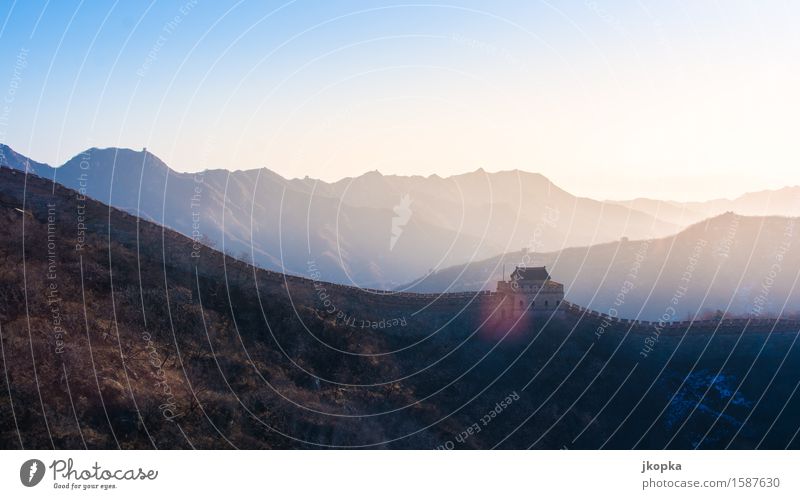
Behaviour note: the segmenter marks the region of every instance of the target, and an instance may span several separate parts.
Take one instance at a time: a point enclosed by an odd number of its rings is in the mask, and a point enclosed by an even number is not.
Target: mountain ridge
[[[718,310],[732,316],[795,314],[799,312],[800,290],[796,285],[800,267],[800,217],[746,216],[728,212],[693,224],[677,234],[656,239],[616,241],[585,247],[570,247],[556,252],[536,253],[514,252],[456,266],[424,275],[405,285],[404,289],[422,292],[465,291],[494,288],[495,282],[501,279],[503,267],[527,264],[547,266],[554,280],[565,283],[566,299],[582,306],[602,311],[613,308],[620,317],[632,319],[659,320],[673,292],[681,287],[680,276],[688,273],[692,278],[680,298],[673,303],[672,320],[713,316]],[[618,299],[621,288],[625,290],[622,303]],[[767,291],[763,291],[764,282],[768,282]]]
[[[79,190],[100,201],[191,235],[196,231],[236,255],[250,255],[254,262],[272,269],[307,275],[311,262],[331,281],[389,289],[426,270],[486,257],[517,247],[528,246],[532,237],[549,249],[568,244],[613,240],[623,235],[641,236],[655,227],[659,233],[675,232],[676,227],[639,212],[572,195],[551,183],[544,175],[513,170],[491,174],[482,169],[445,178],[388,176],[375,172],[332,183],[310,179],[287,179],[267,168],[235,171],[210,169],[195,173],[177,173],[150,151],[121,148],[90,148],[73,157],[60,167],[36,166],[29,171]],[[408,218],[403,224],[392,220],[405,199]],[[560,221],[546,218],[557,211]],[[538,226],[543,234],[534,236]]]
[[[3,145],[2,154],[13,159],[17,170],[27,167],[28,171],[78,190],[95,199],[224,248],[227,252],[272,270],[308,276],[312,267],[328,281],[371,288],[400,289],[419,280],[410,278],[524,249],[533,253],[550,253],[631,240],[657,239],[677,234],[688,226],[708,218],[701,209],[656,201],[656,208],[623,206],[572,195],[539,173],[511,170],[489,173],[482,168],[448,177],[383,175],[378,170],[330,183],[314,179],[288,179],[267,168],[244,170],[207,169],[196,173],[176,172],[150,151],[125,148],[88,148],[57,168],[35,162]],[[405,210],[408,219],[397,218],[397,209]]]

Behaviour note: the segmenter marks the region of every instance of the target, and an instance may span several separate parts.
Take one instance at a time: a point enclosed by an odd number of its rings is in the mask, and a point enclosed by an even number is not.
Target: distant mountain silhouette
[[[85,193],[92,198],[174,229],[188,236],[202,237],[230,254],[249,259],[264,267],[303,275],[318,274],[331,281],[373,286],[396,284],[439,263],[451,264],[497,253],[501,248],[488,244],[482,245],[478,238],[433,225],[420,216],[411,217],[394,247],[390,249],[392,206],[368,207],[351,205],[315,191],[308,183],[287,180],[267,169],[242,171],[208,170],[198,174],[179,173],[172,170],[157,157],[147,152],[127,149],[96,149],[92,148],[76,156],[57,169],[38,164],[29,171]],[[10,166],[19,169],[23,161],[17,158]]]
[[[642,238],[675,233],[682,227],[637,210],[571,195],[540,175],[516,170],[488,174],[482,170],[446,178],[384,175],[376,171],[330,183],[312,179],[286,179],[266,168],[246,171],[208,170],[199,174],[177,173],[150,152],[125,149],[89,149],[56,168],[29,160],[3,145],[8,166],[51,179],[105,203],[169,227],[189,236],[199,236],[234,255],[250,258],[263,267],[304,275],[319,274],[328,280],[362,286],[391,288],[423,273],[525,247],[545,251],[617,240],[621,237]],[[407,222],[396,228],[391,221],[401,203],[408,203]]]
[[[658,320],[666,313],[674,320],[685,320],[692,317],[713,315],[719,310],[734,315],[776,316],[800,311],[800,286],[797,280],[800,272],[800,219],[783,217],[754,217],[726,213],[691,226],[676,235],[652,240],[628,240],[545,253],[527,254],[516,252],[449,268],[423,277],[406,287],[414,291],[431,292],[494,289],[495,281],[501,279],[504,263],[507,275],[515,265],[532,262],[538,265],[546,265],[554,279],[565,284],[567,300],[603,312],[613,308],[621,317]]]
[[[349,178],[330,184],[314,181],[317,191],[354,206],[391,208],[403,194],[409,194],[414,202],[414,216],[422,218],[432,225],[443,227],[456,232],[469,234],[493,245],[511,249],[534,246],[543,250],[552,250],[564,247],[616,240],[623,236],[640,237],[677,232],[680,227],[634,210],[572,195],[555,185],[542,175],[518,170],[488,173],[480,169],[473,172],[444,178],[434,175],[428,177],[384,175],[374,171],[355,178]]]
[[[366,287],[402,289],[415,276],[437,273],[414,287],[421,290],[472,289],[492,287],[500,268],[487,275],[504,252],[508,263],[521,260],[520,247],[553,266],[554,275],[567,284],[577,279],[568,297],[581,304],[607,307],[606,293],[615,294],[617,284],[601,278],[616,253],[614,272],[622,272],[634,243],[619,243],[622,237],[632,241],[664,238],[692,224],[729,210],[752,215],[800,215],[800,187],[746,194],[734,200],[714,200],[703,203],[680,203],[644,199],[622,202],[603,202],[572,196],[541,175],[517,170],[491,173],[481,170],[449,177],[383,175],[376,171],[330,183],[312,179],[286,179],[266,168],[246,171],[208,170],[197,174],[175,172],[150,152],[115,148],[86,150],[57,168],[31,160],[3,145],[0,153],[10,167],[56,181],[100,201],[171,228],[268,269]],[[714,281],[720,286],[701,305],[699,296],[682,302],[681,315],[725,307],[736,269]],[[759,251],[768,253],[779,237],[766,230],[772,239],[759,238]],[[657,292],[640,312],[649,318],[659,314],[659,305],[653,305]],[[730,310],[741,313],[746,310],[741,287]],[[736,248],[746,247],[754,231],[739,231]],[[630,298],[624,309],[627,314],[638,315],[638,302]],[[688,245],[688,229],[675,238],[680,249]],[[451,267],[472,269],[454,281]],[[724,218],[714,218],[703,226],[711,228],[725,223]],[[762,269],[754,264],[769,259],[760,253],[748,268]],[[670,288],[663,276],[658,279],[660,292]],[[668,275],[681,269],[677,260],[666,270]],[[789,289],[783,280],[771,298]],[[666,254],[649,258],[651,262],[664,259]],[[598,286],[602,291],[592,298]]]
[[[687,225],[728,212],[734,212],[742,215],[761,216],[800,216],[800,186],[792,186],[779,189],[746,193],[734,199],[718,199],[696,202],[681,202],[657,200],[644,198],[622,201],[608,201],[625,207],[646,213],[665,221],[679,225]]]

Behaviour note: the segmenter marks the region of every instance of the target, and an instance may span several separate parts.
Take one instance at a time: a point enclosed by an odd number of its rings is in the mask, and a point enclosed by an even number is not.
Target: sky
[[[269,168],[286,177],[313,177],[331,181],[377,169],[384,174],[447,176],[483,168],[489,171],[515,169],[539,172],[572,193],[599,199],[645,197],[686,200],[732,197],[750,191],[800,184],[800,122],[800,30],[800,1],[614,1],[610,0],[459,2],[340,1],[230,2],[199,0],[140,1],[0,1],[0,15],[0,142],[38,161],[59,165],[88,147],[146,147],[176,170]]]

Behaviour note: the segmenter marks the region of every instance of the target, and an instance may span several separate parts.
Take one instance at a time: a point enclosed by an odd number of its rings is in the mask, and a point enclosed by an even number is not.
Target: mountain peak
[[[14,150],[6,144],[0,144],[0,166],[7,166],[13,169],[37,174],[43,177],[47,169],[52,168],[48,164],[35,161],[21,154]]]
[[[172,171],[164,161],[145,148],[138,150],[114,147],[102,148],[92,147],[76,155],[59,167],[68,170],[78,167],[85,170],[87,162],[93,168],[99,168],[104,169],[112,167],[116,170],[127,170],[145,167],[166,172]]]

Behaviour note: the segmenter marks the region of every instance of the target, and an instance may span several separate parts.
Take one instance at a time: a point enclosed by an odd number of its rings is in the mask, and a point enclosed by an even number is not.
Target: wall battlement
[[[318,281],[303,277],[268,271],[263,271],[267,280],[278,283],[284,287],[313,289],[324,289],[326,293],[339,295],[341,300],[353,299],[362,300],[376,299],[388,307],[405,307],[418,309],[441,306],[450,309],[473,308],[491,312],[499,319],[503,319],[502,310],[507,310],[506,318],[514,318],[510,310],[516,310],[516,316],[523,314],[547,315],[554,314],[585,320],[594,318],[600,325],[624,327],[640,332],[646,331],[670,334],[682,334],[689,330],[694,331],[727,333],[740,332],[744,330],[765,332],[776,331],[800,331],[800,319],[776,317],[725,318],[688,321],[653,321],[616,317],[560,299],[556,289],[553,300],[554,306],[549,303],[546,310],[528,306],[526,302],[520,309],[517,295],[503,280],[498,287],[502,291],[481,291],[442,293],[425,293],[401,292],[357,287]],[[539,289],[528,294],[543,304],[546,291]]]
[[[643,330],[673,333],[683,333],[689,330],[709,332],[717,331],[722,332],[741,332],[745,330],[762,332],[800,330],[800,319],[794,319],[777,317],[769,318],[758,317],[744,318],[728,318],[687,321],[650,321],[615,317],[569,302],[564,302],[562,308],[567,315],[583,318],[588,317],[595,318],[604,323],[620,325],[638,330]]]

